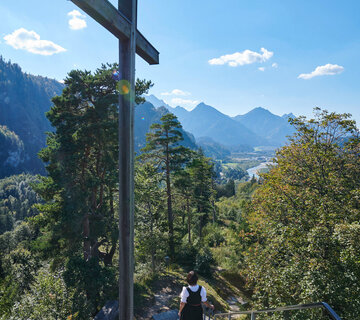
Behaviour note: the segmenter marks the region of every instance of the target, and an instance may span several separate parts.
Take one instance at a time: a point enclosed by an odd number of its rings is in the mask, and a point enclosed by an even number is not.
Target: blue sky
[[[189,109],[201,101],[213,106],[228,115],[244,114],[253,108],[260,106],[280,115],[291,112],[297,115],[311,115],[313,107],[318,106],[332,111],[352,113],[356,120],[360,122],[360,82],[358,78],[360,71],[360,1],[312,0],[222,0],[138,0],[138,28],[160,52],[160,66],[149,66],[138,57],[136,71],[138,77],[152,80],[155,84],[151,93],[173,105],[179,104]],[[94,70],[103,62],[113,62],[117,60],[117,40],[68,0],[22,0],[17,1],[1,1],[0,6],[0,53],[7,60],[18,63],[24,71],[62,80],[72,68]],[[115,6],[118,0],[110,0]]]

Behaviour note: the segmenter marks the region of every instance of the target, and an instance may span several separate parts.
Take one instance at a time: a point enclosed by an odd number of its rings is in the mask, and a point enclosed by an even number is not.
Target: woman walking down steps
[[[197,285],[198,277],[195,271],[190,271],[187,276],[187,281],[189,285],[188,287],[183,287],[183,289],[180,296],[181,298],[180,304],[179,315],[180,320],[202,320],[203,315],[202,302],[209,308],[214,309],[214,306],[207,302],[206,294],[206,290],[204,287]]]

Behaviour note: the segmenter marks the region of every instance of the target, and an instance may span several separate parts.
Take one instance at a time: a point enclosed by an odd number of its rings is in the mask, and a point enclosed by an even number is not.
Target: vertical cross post
[[[119,72],[122,80],[119,84],[120,88],[119,105],[119,320],[133,320],[133,281],[134,259],[134,147],[134,137],[133,133],[134,123],[135,83],[135,52],[151,65],[159,63],[159,53],[137,29],[137,0],[118,0],[118,10],[107,0],[70,0],[76,5],[83,10],[115,36],[119,39]]]
[[[120,88],[119,105],[119,320],[133,320],[133,281],[134,259],[134,189],[134,139],[133,135],[134,119],[135,83],[135,61],[136,39],[136,32],[137,0],[119,0],[118,5],[119,11],[124,13],[126,17],[131,23],[130,37],[126,39],[119,39],[119,71],[122,78],[129,87],[125,91]]]

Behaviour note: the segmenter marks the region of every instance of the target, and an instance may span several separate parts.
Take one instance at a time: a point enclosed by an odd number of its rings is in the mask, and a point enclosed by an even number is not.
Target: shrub
[[[200,274],[206,277],[211,277],[211,265],[214,261],[212,254],[208,247],[200,251],[196,256],[195,266],[194,269]]]

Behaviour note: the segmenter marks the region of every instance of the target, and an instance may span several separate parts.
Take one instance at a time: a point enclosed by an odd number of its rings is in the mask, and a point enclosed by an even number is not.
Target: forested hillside
[[[23,143],[24,154],[22,156],[21,161],[13,162],[6,173],[3,168],[0,177],[6,176],[16,172],[45,173],[44,165],[37,156],[38,151],[45,146],[45,132],[52,130],[50,123],[45,117],[45,113],[50,109],[52,97],[61,93],[64,85],[55,80],[39,76],[35,76],[24,73],[18,65],[6,61],[0,56],[0,125],[5,126],[11,131],[15,133]]]
[[[6,126],[0,126],[0,144],[1,148],[0,153],[0,177],[2,177],[13,174],[20,173],[23,171],[22,165],[25,161],[24,146],[23,142],[14,132],[9,130]]]

